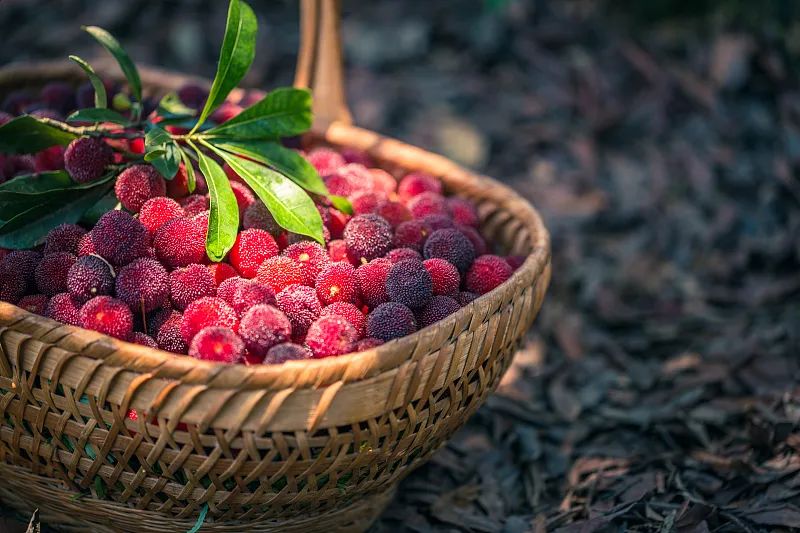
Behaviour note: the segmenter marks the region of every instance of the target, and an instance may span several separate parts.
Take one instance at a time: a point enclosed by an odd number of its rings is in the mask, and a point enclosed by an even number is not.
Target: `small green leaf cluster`
[[[257,20],[250,6],[239,0],[231,0],[217,70],[205,104],[199,113],[183,104],[174,92],[162,97],[155,111],[145,117],[142,82],[137,68],[119,42],[108,32],[96,26],[84,27],[116,60],[127,81],[130,96],[123,95],[124,103],[111,110],[103,81],[89,63],[77,56],[69,56],[87,75],[95,93],[94,107],[75,111],[63,121],[24,115],[0,126],[0,154],[33,154],[53,146],[64,146],[81,136],[144,141],[144,154],[136,154],[122,150],[122,163],[113,166],[101,179],[85,184],[74,183],[64,171],[19,176],[0,186],[0,246],[12,248],[31,247],[40,242],[50,229],[60,224],[96,219],[98,208],[111,206],[109,195],[117,175],[130,164],[151,163],[166,180],[174,179],[182,163],[186,170],[190,193],[195,187],[195,163],[207,182],[210,201],[209,225],[206,249],[210,260],[221,261],[233,246],[239,225],[239,211],[229,180],[219,161],[224,162],[240,176],[264,203],[278,224],[290,232],[305,235],[323,243],[323,223],[311,195],[326,197],[338,210],[351,211],[347,200],[330,194],[315,168],[296,152],[283,146],[279,139],[305,133],[312,125],[311,94],[305,89],[283,88],[274,90],[230,120],[216,125],[208,119],[246,75],[254,59],[257,27]]]

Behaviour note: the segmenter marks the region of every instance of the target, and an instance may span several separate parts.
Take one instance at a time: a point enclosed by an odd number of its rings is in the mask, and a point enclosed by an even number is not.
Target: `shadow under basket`
[[[389,172],[424,171],[441,178],[448,192],[477,202],[483,235],[503,253],[528,257],[507,282],[441,321],[416,333],[365,352],[326,359],[257,366],[214,364],[115,340],[98,333],[64,325],[0,302],[0,504],[28,514],[38,507],[43,523],[71,531],[187,532],[205,512],[204,532],[362,531],[370,525],[390,501],[400,480],[426,461],[472,415],[496,387],[541,306],[550,278],[550,238],[537,212],[519,194],[491,179],[468,172],[445,158],[356,127],[335,121],[303,138],[307,146],[323,144],[364,150]],[[0,70],[0,95],[25,87],[35,89],[51,81],[83,82],[80,70],[63,62],[9,67]],[[151,69],[142,69],[143,84],[151,95],[160,95],[185,83],[189,78]],[[141,415],[134,422],[125,415],[132,408]]]

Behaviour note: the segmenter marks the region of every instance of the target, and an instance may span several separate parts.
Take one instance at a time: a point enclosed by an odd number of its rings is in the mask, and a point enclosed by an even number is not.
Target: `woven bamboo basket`
[[[0,503],[27,514],[38,508],[44,523],[69,531],[136,532],[188,531],[205,511],[204,531],[224,532],[241,531],[365,531],[390,501],[400,480],[430,457],[470,417],[496,387],[541,306],[550,278],[550,238],[537,212],[522,197],[492,179],[469,172],[445,158],[351,125],[344,102],[337,1],[305,0],[302,5],[302,40],[295,85],[312,87],[315,99],[315,127],[303,142],[362,149],[390,171],[423,171],[441,177],[447,190],[478,202],[483,234],[505,253],[528,256],[509,281],[433,326],[363,353],[275,366],[229,366],[196,360],[115,340],[100,334],[61,324],[0,302]],[[0,71],[0,94],[24,87],[36,88],[52,80],[84,81],[80,70],[64,62],[6,67]],[[142,69],[143,83],[153,96],[176,88],[188,81],[186,77],[152,69]],[[133,422],[124,416],[131,407],[146,415]],[[114,70],[99,69],[114,79]]]

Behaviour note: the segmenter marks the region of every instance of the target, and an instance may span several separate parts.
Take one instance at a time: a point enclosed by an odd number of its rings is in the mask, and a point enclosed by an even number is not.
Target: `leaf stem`
[[[90,136],[103,137],[117,139],[134,139],[143,137],[141,133],[133,132],[112,132],[102,128],[97,124],[90,126],[84,126],[78,127],[72,126],[60,121],[44,117],[35,117],[38,121],[60,130],[82,136]]]

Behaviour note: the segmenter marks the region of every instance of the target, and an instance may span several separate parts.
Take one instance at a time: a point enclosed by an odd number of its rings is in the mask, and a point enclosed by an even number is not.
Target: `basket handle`
[[[344,83],[344,73],[342,57],[342,42],[340,29],[341,7],[341,0],[300,0],[300,45],[294,83],[294,87],[306,87],[313,91],[313,109],[316,123],[324,127],[335,121],[352,124],[352,118],[346,102]]]

